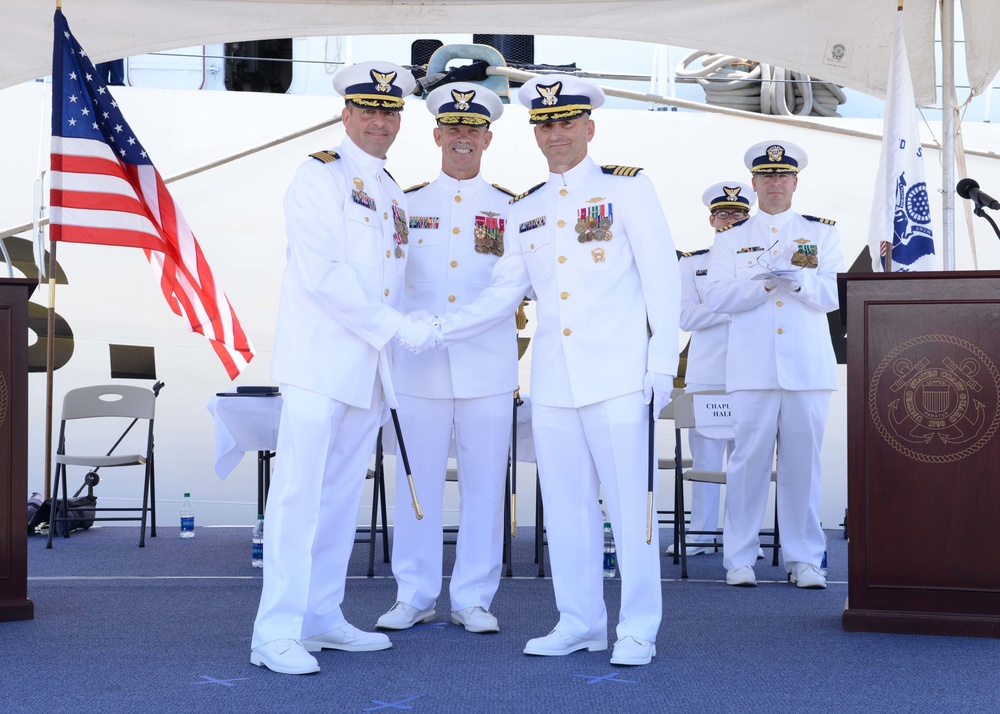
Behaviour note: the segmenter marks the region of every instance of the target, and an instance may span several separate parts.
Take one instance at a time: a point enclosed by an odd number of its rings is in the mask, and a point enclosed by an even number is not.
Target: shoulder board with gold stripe
[[[705,254],[709,252],[709,249],[705,248],[707,249],[703,249],[691,252],[686,252],[682,253],[680,257],[691,257]]]
[[[718,232],[723,232],[735,227],[739,226],[746,222],[749,218],[749,217],[733,223],[719,230]]]
[[[836,224],[835,220],[809,215],[803,215],[803,219],[804,218],[810,221],[817,222],[831,226]]]
[[[634,167],[615,165],[602,165],[601,169],[603,173],[619,176],[635,177],[643,169],[640,167]]]
[[[509,203],[512,204],[526,197],[546,184],[542,182],[522,193],[515,196],[511,199]]]
[[[428,182],[424,182],[419,184],[412,186],[406,189],[404,189],[404,193],[408,193],[416,191],[430,184]]]
[[[310,157],[318,160],[324,163],[332,162],[340,159],[339,154],[333,151],[322,151],[310,154]]]
[[[494,183],[492,187],[502,192],[511,197],[516,197],[518,194],[504,187]]]

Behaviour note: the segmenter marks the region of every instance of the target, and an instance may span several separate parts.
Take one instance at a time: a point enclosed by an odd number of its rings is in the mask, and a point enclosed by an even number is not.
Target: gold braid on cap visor
[[[446,124],[484,125],[491,123],[489,118],[477,113],[455,112],[446,112],[436,116],[437,123]]]
[[[725,208],[738,209],[748,211],[750,207],[747,203],[734,202],[730,201],[721,201],[712,203],[709,207],[710,211],[714,211],[718,209]]]
[[[799,172],[799,168],[790,164],[761,164],[750,169],[751,173],[793,173],[797,174]]]
[[[586,104],[578,104],[553,107],[545,107],[537,109],[529,109],[529,116],[532,123],[561,120],[575,117],[585,112],[589,112],[593,109],[592,105]]]
[[[404,104],[404,100],[397,97],[382,95],[356,94],[344,95],[345,100],[351,101],[363,107],[370,107],[402,110]]]

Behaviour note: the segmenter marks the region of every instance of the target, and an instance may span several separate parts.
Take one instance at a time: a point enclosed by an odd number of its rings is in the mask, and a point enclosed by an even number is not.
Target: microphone
[[[978,182],[970,178],[963,178],[958,183],[956,187],[956,192],[960,197],[974,201],[977,205],[994,210],[1000,210],[1000,202],[984,192],[980,190]]]

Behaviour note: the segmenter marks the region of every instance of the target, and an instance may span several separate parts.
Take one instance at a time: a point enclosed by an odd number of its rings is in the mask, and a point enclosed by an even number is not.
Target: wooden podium
[[[28,327],[27,300],[37,284],[34,279],[0,279],[0,622],[33,619],[33,602],[27,598],[27,515]]]
[[[840,274],[842,315],[845,308],[848,333],[848,440],[849,574],[848,601],[841,620],[846,631],[1000,637],[1000,334],[1000,272],[929,272],[902,274]]]

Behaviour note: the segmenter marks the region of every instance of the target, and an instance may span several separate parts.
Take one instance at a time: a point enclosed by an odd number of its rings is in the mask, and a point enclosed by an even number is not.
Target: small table
[[[212,414],[215,425],[215,470],[220,479],[225,479],[239,463],[246,451],[258,451],[258,515],[264,512],[270,477],[270,461],[275,455],[282,403],[282,396],[241,395],[214,396],[207,405],[208,411]]]

